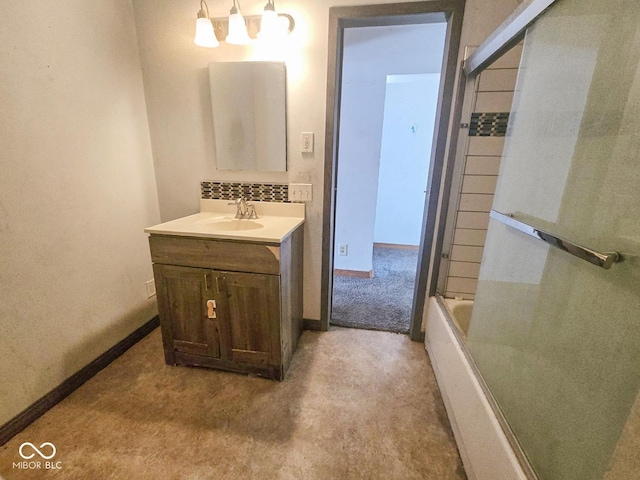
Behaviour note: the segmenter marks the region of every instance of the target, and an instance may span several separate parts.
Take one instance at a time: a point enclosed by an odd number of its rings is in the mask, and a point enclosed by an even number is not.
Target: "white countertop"
[[[145,233],[169,235],[188,236],[223,239],[244,240],[255,242],[281,243],[292,231],[304,222],[305,216],[305,205],[301,203],[259,202],[248,202],[255,205],[258,219],[235,219],[236,207],[228,204],[228,200],[201,200],[201,212],[150,227],[145,229]]]

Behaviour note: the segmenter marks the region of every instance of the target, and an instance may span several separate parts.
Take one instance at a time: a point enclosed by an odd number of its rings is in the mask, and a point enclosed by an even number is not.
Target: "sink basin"
[[[205,226],[213,231],[222,231],[226,232],[231,231],[238,231],[253,230],[263,228],[263,224],[253,220],[243,219],[238,219],[226,217],[212,217],[214,218],[209,218],[195,222],[198,225]]]

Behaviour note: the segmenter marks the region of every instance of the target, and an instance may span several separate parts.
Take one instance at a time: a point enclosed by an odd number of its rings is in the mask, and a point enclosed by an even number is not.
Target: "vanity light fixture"
[[[200,9],[197,15],[195,44],[203,47],[216,48],[221,40],[231,44],[242,45],[250,43],[253,38],[266,41],[278,40],[282,39],[295,28],[295,21],[291,15],[284,13],[276,13],[275,9],[274,0],[267,0],[262,16],[257,15],[242,17],[239,0],[234,0],[229,17],[221,18],[210,18],[207,5],[205,0],[200,0]]]
[[[214,27],[209,15],[208,7],[205,1],[201,0],[200,3],[200,10],[198,11],[196,23],[196,32],[194,42],[196,45],[210,48],[214,48],[219,46],[219,42],[216,37],[214,31]]]

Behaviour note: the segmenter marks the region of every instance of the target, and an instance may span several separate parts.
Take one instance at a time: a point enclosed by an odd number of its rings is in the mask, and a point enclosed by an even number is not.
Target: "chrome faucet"
[[[248,203],[245,198],[242,196],[227,205],[236,205],[237,208],[235,218],[238,219],[257,219],[258,217],[255,210],[255,205]]]

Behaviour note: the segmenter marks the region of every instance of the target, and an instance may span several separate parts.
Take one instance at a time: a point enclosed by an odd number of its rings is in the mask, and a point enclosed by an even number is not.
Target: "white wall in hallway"
[[[416,75],[391,75],[387,77],[377,199],[375,218],[374,243],[383,243],[419,246],[432,143],[440,78],[440,74],[418,74]]]

